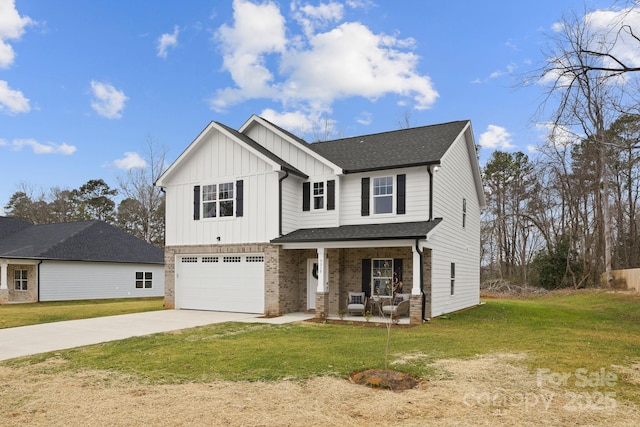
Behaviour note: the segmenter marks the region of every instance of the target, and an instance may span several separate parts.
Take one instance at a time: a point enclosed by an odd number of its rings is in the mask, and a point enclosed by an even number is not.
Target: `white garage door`
[[[264,313],[264,254],[221,254],[219,255],[200,255],[178,256],[176,260],[176,284],[175,288],[176,308],[221,311],[256,313]]]

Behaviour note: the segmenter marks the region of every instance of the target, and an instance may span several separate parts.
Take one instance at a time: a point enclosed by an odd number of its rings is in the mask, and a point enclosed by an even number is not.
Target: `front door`
[[[315,298],[317,290],[317,286],[318,282],[317,280],[318,266],[318,262],[317,258],[315,259],[308,259],[307,266],[307,310],[315,310],[316,307],[315,302]]]

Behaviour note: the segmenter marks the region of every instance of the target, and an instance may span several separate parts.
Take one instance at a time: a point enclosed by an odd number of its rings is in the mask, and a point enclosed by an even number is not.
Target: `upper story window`
[[[27,290],[27,270],[14,270],[14,289],[17,290],[23,290],[23,291]]]
[[[361,216],[368,216],[371,214],[396,214],[401,215],[406,213],[406,174],[399,174],[395,176],[373,177],[374,178],[363,177],[361,181]]]
[[[324,209],[324,182],[313,183],[313,206],[316,210],[320,209]]]
[[[233,216],[234,208],[234,185],[233,181],[228,183],[225,183],[209,185],[204,185],[202,191],[203,218],[207,218],[224,217]]]
[[[336,209],[336,180],[326,180],[328,181],[312,182],[302,182],[302,211],[323,210],[331,211]]]
[[[374,210],[374,214],[393,213],[393,177],[389,176],[387,177],[373,178],[373,192]]]

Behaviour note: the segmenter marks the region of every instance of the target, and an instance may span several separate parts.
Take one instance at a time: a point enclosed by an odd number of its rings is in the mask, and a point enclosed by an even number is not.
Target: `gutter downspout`
[[[286,170],[284,170],[284,175],[280,178],[279,179],[279,236],[282,237],[283,235],[283,228],[282,195],[282,182],[289,176],[289,172]]]
[[[423,252],[419,248],[419,239],[416,239],[415,243],[415,247],[416,251],[419,255],[420,259],[419,278],[420,282],[420,291],[422,299],[422,310],[421,317],[423,322],[429,321],[429,319],[425,318],[426,306],[426,295],[424,291],[424,264],[423,266],[424,260],[424,256]]]
[[[41,292],[40,285],[40,265],[41,265],[43,261],[41,259],[37,265],[37,302],[41,302],[40,299],[40,290]]]

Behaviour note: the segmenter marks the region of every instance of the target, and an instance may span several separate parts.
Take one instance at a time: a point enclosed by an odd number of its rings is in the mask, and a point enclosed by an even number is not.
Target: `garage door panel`
[[[260,313],[264,313],[264,254],[231,254],[222,256],[197,256],[179,257],[176,261],[176,308],[191,309]]]

